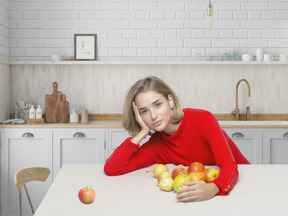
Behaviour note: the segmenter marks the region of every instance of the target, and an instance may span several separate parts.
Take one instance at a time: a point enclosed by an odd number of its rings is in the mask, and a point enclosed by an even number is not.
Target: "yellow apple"
[[[184,174],[181,174],[179,175],[174,179],[173,186],[174,191],[176,192],[179,190],[177,189],[183,188],[188,186],[182,184],[183,182],[187,182],[191,181],[189,177],[188,176]]]
[[[159,178],[158,177],[162,172],[167,171],[168,171],[168,168],[163,164],[157,164],[155,167],[154,165],[153,174],[155,178]],[[145,171],[148,172],[152,172],[150,171]]]
[[[158,183],[160,183],[160,181],[164,178],[170,177],[171,179],[171,173],[169,171],[165,171],[163,172],[158,175]]]
[[[167,177],[162,179],[161,180],[159,183],[159,185],[158,185],[161,190],[166,191],[167,191],[167,192],[172,190],[173,188],[173,182],[174,182],[172,178],[171,177]]]
[[[218,177],[219,173],[219,171],[217,169],[213,168],[208,168],[203,171],[205,176],[206,182],[209,183]]]

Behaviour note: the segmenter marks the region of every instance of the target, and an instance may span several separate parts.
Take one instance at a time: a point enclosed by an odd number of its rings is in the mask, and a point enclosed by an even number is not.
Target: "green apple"
[[[179,190],[177,189],[183,188],[188,186],[182,184],[183,182],[187,182],[191,181],[189,177],[188,176],[184,174],[181,174],[179,175],[174,179],[173,186],[174,191],[176,192]]]
[[[158,186],[159,186],[160,189],[164,191],[168,191],[166,192],[173,190],[173,182],[174,182],[172,178],[171,177],[167,177],[162,179],[161,179]]]

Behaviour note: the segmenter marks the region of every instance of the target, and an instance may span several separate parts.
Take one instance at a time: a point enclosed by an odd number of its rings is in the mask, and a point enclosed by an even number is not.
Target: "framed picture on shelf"
[[[75,60],[96,60],[96,41],[97,35],[95,34],[74,34],[74,56]]]

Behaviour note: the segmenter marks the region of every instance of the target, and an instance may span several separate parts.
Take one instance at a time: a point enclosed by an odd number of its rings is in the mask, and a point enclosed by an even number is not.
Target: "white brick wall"
[[[8,8],[9,8],[7,0],[1,0],[0,3],[0,59],[7,60],[9,59],[9,12]]]
[[[10,60],[49,60],[49,56],[53,53],[59,53],[64,56],[72,56],[74,48],[73,37],[75,33],[97,33],[97,60],[193,60],[198,51],[204,55],[211,52],[215,56],[227,51],[231,51],[235,48],[239,48],[241,53],[252,52],[257,48],[262,48],[267,52],[277,55],[284,53],[288,54],[288,0],[242,0],[212,0],[214,7],[214,31],[205,31],[206,21],[206,10],[209,0],[155,0],[151,1],[135,0],[131,1],[123,0],[100,0],[96,1],[88,0],[67,0],[55,1],[43,0],[39,1],[31,0],[9,0],[9,7],[10,23],[8,19],[8,0],[2,0],[0,4],[0,58],[8,58],[9,52],[7,38],[9,37],[8,22],[10,26]]]

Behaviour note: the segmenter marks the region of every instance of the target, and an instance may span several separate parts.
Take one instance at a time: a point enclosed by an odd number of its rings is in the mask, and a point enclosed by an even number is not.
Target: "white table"
[[[112,216],[119,215],[123,216],[162,215],[170,216],[181,215],[230,215],[236,216],[259,215],[288,215],[288,165],[239,165],[240,176],[237,183],[228,196],[217,196],[208,201],[187,203],[181,203],[176,200],[174,192],[163,192],[156,186],[157,182],[152,173],[146,173],[147,170],[152,170],[154,166],[141,169],[124,175],[112,177],[104,174],[103,169],[103,165],[64,165],[60,171],[45,197],[36,212],[34,216],[89,216],[93,215],[102,216]],[[81,203],[78,198],[78,190],[86,186],[92,187],[96,193],[96,197],[93,203],[87,205]],[[168,167],[170,171],[176,166],[169,164]]]

